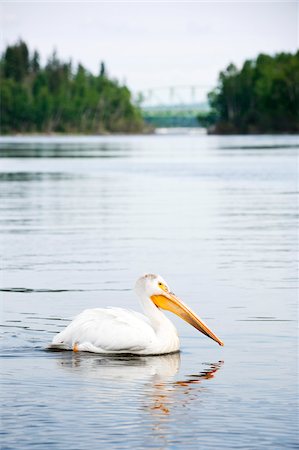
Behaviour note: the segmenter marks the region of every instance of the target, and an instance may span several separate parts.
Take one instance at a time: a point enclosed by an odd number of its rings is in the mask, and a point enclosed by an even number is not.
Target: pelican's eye
[[[170,291],[169,290],[168,288],[164,283],[160,282],[158,284],[161,289],[166,292]]]

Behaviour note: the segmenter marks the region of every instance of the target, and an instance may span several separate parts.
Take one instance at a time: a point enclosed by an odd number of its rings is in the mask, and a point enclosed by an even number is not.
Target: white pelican
[[[85,351],[97,353],[113,354],[160,355],[179,351],[180,344],[176,329],[172,323],[163,313],[161,309],[171,311],[222,346],[223,342],[209,329],[199,317],[176,296],[172,292],[161,276],[151,274],[147,274],[138,279],[135,286],[135,291],[141,302],[146,316],[134,311],[113,307],[105,309],[99,308],[85,310],[74,319],[64,330],[54,337],[50,348],[58,348],[76,351]]]

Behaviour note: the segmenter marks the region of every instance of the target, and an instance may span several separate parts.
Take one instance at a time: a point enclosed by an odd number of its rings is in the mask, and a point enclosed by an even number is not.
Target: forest
[[[144,130],[144,123],[140,110],[133,104],[131,94],[128,88],[109,77],[103,62],[99,64],[99,71],[98,75],[93,75],[80,64],[74,68],[71,62],[60,61],[55,51],[50,57],[44,67],[40,64],[40,56],[37,51],[30,52],[25,42],[21,40],[14,45],[8,46],[1,57],[0,64],[1,92],[1,133],[87,133],[97,134],[119,132],[135,133]]]
[[[203,117],[199,115],[198,120],[210,127],[210,131],[217,134],[275,133],[295,133],[299,131],[299,50],[296,54],[282,53],[271,56],[262,53],[254,60],[246,60],[239,71],[234,64],[230,64],[225,71],[220,72],[217,88],[208,94],[211,111]]]
[[[1,134],[30,133],[68,133],[99,134],[123,132],[128,133],[136,133],[153,130],[153,126],[196,126],[196,114],[187,120],[176,115],[165,118],[165,114],[153,121],[134,104],[130,90],[124,85],[109,77],[104,62],[99,63],[99,72],[95,76],[79,63],[75,68],[71,61],[65,63],[59,59],[56,52],[51,55],[43,67],[40,62],[40,56],[37,51],[30,52],[25,42],[20,39],[15,45],[7,46],[0,60],[0,100],[0,118]],[[220,134],[275,133],[299,133],[299,50],[296,54],[280,53],[273,56],[261,54],[254,60],[246,60],[240,70],[232,63],[224,71],[220,72],[217,87],[208,94],[210,110],[197,113],[198,125],[208,128],[208,132]]]

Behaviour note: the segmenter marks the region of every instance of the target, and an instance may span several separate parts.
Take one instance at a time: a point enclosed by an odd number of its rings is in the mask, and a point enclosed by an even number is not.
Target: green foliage
[[[19,41],[18,43],[7,48],[1,58],[0,64],[1,80],[1,133],[30,132],[48,132],[94,133],[117,132],[135,132],[143,130],[144,124],[139,108],[133,105],[130,90],[125,86],[120,86],[117,81],[108,78],[104,63],[101,63],[99,76],[95,76],[86,70],[80,63],[74,71],[71,62],[61,62],[54,51],[45,66],[41,68],[39,54],[35,50],[31,57],[25,42]]]
[[[13,46],[8,46],[4,54],[4,73],[5,77],[13,79],[18,82],[22,81],[29,71],[29,52],[27,46],[23,41],[19,41],[19,43]]]
[[[261,53],[254,61],[249,60],[244,63],[240,71],[231,63],[226,70],[220,73],[217,88],[209,94],[209,102],[212,110],[217,116],[215,131],[221,133],[262,133],[299,132],[299,51],[293,55],[288,53],[281,53],[272,57]]]
[[[150,126],[155,128],[158,127],[165,128],[180,127],[184,128],[193,127],[197,127],[198,125],[197,118],[198,110],[190,110],[170,109],[168,110],[154,110],[143,111],[143,117],[146,123]]]
[[[218,119],[217,112],[216,114],[215,110],[209,110],[211,111],[207,111],[199,112],[197,115],[197,120],[200,126],[208,128],[209,127],[214,126]]]

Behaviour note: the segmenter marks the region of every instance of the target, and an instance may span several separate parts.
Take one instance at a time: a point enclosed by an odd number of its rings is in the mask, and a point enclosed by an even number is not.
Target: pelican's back
[[[102,353],[142,353],[148,347],[150,342],[154,342],[156,338],[154,331],[144,315],[136,312],[119,308],[109,308],[105,309],[99,308],[88,309],[79,314],[65,329],[53,338],[51,348],[76,349],[82,351],[88,351]]]

